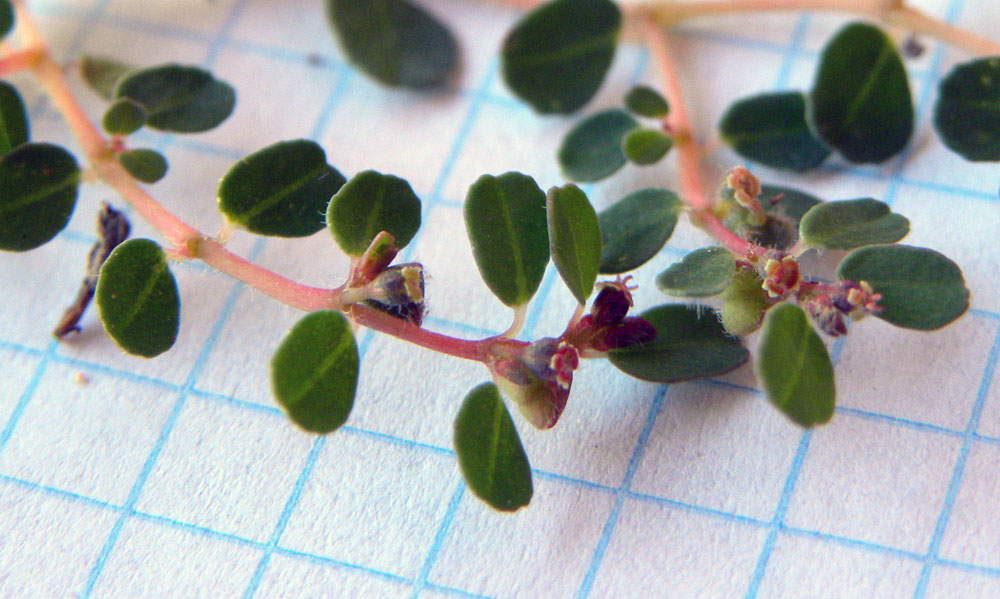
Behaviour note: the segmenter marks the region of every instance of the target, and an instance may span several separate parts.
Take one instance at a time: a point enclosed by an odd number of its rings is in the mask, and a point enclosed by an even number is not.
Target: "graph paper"
[[[958,323],[932,334],[897,329],[871,318],[830,346],[838,377],[838,408],[832,423],[806,432],[790,423],[762,398],[749,367],[713,380],[666,386],[634,381],[604,363],[585,363],[561,421],[552,431],[538,432],[514,416],[535,473],[531,506],[514,514],[494,513],[465,489],[451,447],[451,423],[465,393],[489,375],[480,365],[437,355],[362,329],[357,336],[363,360],[356,405],[344,429],[323,438],[294,429],[269,397],[268,358],[298,313],[194,262],[174,265],[184,306],[176,348],[152,361],[123,356],[89,312],[81,334],[60,345],[48,335],[81,279],[99,202],[121,203],[106,188],[85,186],[71,223],[51,244],[27,254],[0,254],[0,280],[5,290],[0,345],[0,598],[579,598],[984,599],[1000,596],[1000,429],[1000,254],[994,246],[1000,227],[1000,167],[965,162],[944,149],[928,123],[939,81],[964,55],[927,40],[925,54],[907,61],[918,116],[916,133],[903,155],[878,166],[854,166],[835,159],[811,175],[795,177],[750,165],[765,182],[794,185],[829,200],[874,196],[912,220],[908,243],[939,249],[963,266],[973,307]],[[519,13],[496,3],[456,0],[421,2],[455,29],[462,51],[461,72],[446,89],[427,94],[385,89],[350,68],[329,33],[321,0],[48,0],[31,3],[57,55],[68,63],[82,53],[108,56],[140,66],[177,62],[204,66],[236,87],[239,104],[230,120],[213,132],[190,136],[138,134],[133,142],[164,152],[172,169],[150,192],[209,235],[222,224],[214,203],[217,181],[237,159],[281,139],[313,138],[346,176],[371,168],[407,178],[423,201],[423,228],[403,256],[427,266],[430,328],[471,339],[505,330],[511,318],[480,281],[464,234],[461,207],[467,188],[479,175],[517,170],[533,176],[542,188],[565,183],[553,156],[572,119],[536,116],[504,88],[496,48]],[[826,14],[722,17],[685,24],[671,37],[700,141],[714,149],[705,162],[721,170],[742,160],[716,143],[715,123],[732,100],[768,90],[809,88],[821,46],[847,19]],[[303,283],[333,287],[342,281],[348,266],[326,231],[302,241],[233,236],[232,250]],[[634,82],[656,82],[644,48],[626,41],[615,57],[610,77],[586,112],[616,105]],[[550,267],[529,314],[524,339],[559,333],[574,301]],[[992,38],[1000,32],[1000,11],[993,0],[923,0],[917,7]],[[711,240],[683,223],[664,251],[636,274],[641,309],[667,302],[651,283],[657,272]],[[636,188],[677,185],[670,166],[629,167],[608,182],[584,188],[599,210]],[[33,138],[76,148],[59,117],[28,77],[15,76],[32,116]],[[104,105],[69,72],[90,116],[99,118]],[[158,238],[137,217],[134,236]],[[820,270],[840,255],[810,258]]]

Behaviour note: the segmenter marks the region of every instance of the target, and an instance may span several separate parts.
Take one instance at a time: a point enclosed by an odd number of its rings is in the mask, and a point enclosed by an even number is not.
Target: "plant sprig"
[[[235,89],[201,68],[172,64],[141,68],[94,56],[83,61],[82,75],[109,104],[98,129],[83,111],[21,0],[0,0],[0,36],[17,27],[24,46],[0,57],[0,75],[30,69],[83,147],[84,170],[64,148],[30,140],[30,127],[18,91],[4,82],[0,92],[0,249],[25,251],[51,240],[67,223],[85,172],[111,187],[162,234],[168,247],[143,238],[122,243],[103,259],[95,290],[104,327],[125,351],[149,357],[170,349],[182,314],[169,260],[197,259],[290,306],[310,313],[291,329],[271,360],[272,391],[293,422],[309,432],[328,433],[346,423],[355,399],[359,367],[352,326],[364,326],[441,353],[483,363],[494,380],[470,391],[455,419],[455,449],[470,490],[499,510],[514,510],[529,503],[532,491],[529,462],[501,393],[538,429],[555,426],[569,399],[573,377],[582,359],[608,358],[621,371],[644,380],[669,383],[723,374],[750,359],[740,337],[763,327],[755,368],[769,398],[791,420],[806,427],[828,421],[835,409],[832,365],[819,333],[843,335],[852,321],[870,314],[898,326],[928,331],[947,325],[967,311],[969,293],[957,264],[933,250],[896,244],[909,230],[909,221],[872,197],[825,202],[797,190],[763,185],[745,167],[732,168],[717,194],[708,192],[701,173],[702,152],[695,140],[664,26],[689,17],[740,11],[803,9],[851,11],[932,35],[986,58],[959,66],[943,82],[934,122],[947,146],[971,160],[1000,160],[1000,124],[990,110],[1000,99],[1000,45],[927,17],[897,0],[726,0],[715,2],[647,0],[621,8],[609,0],[553,0],[527,13],[509,34],[501,51],[504,78],[513,91],[540,112],[570,113],[584,106],[600,86],[615,53],[624,20],[634,20],[656,62],[664,95],[649,87],[634,88],[623,98],[622,107],[588,116],[571,129],[557,156],[569,180],[598,181],[630,164],[648,168],[673,153],[679,164],[679,193],[657,188],[639,190],[597,214],[583,190],[571,184],[543,191],[527,173],[484,175],[470,187],[463,209],[473,255],[486,286],[514,313],[509,331],[482,339],[459,339],[422,328],[426,290],[422,264],[393,262],[420,227],[420,200],[404,179],[371,170],[344,177],[318,144],[294,139],[269,145],[237,162],[218,185],[218,205],[228,225],[262,235],[301,237],[326,229],[352,263],[340,287],[323,289],[301,285],[238,256],[166,210],[138,182],[152,183],[167,173],[166,159],[151,149],[129,147],[129,136],[144,127],[180,133],[208,130],[226,120],[236,101]],[[721,123],[722,134],[743,156],[772,167],[800,171],[816,167],[834,151],[853,161],[881,161],[902,151],[913,132],[913,111],[904,66],[890,38],[870,24],[855,23],[841,30],[824,50],[812,91],[757,95],[735,103]],[[408,0],[378,0],[370,12],[339,0],[326,0],[331,26],[352,62],[383,84],[423,89],[446,84],[458,62],[453,34],[430,13]],[[621,277],[662,250],[684,212],[721,245],[698,250],[659,275],[657,285],[670,296],[720,299],[719,310],[669,303],[632,316],[632,276]],[[527,341],[516,338],[551,258],[578,305],[560,336]],[[832,282],[799,272],[798,255],[812,248],[849,250]]]

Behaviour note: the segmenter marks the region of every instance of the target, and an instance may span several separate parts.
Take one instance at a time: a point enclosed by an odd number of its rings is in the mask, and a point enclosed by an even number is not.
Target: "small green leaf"
[[[635,115],[651,118],[664,118],[669,112],[669,106],[667,100],[661,96],[658,92],[647,86],[640,85],[632,87],[625,97],[625,104],[627,109]]]
[[[4,154],[19,145],[29,141],[29,126],[27,113],[20,95],[16,88],[4,81],[0,81],[0,155]]]
[[[90,88],[102,98],[111,102],[114,98],[115,84],[127,73],[136,69],[132,66],[109,58],[93,56],[82,56],[80,63],[81,73],[84,80]]]
[[[421,7],[406,0],[370,0],[363,2],[352,0],[326,0],[328,16],[349,60],[375,79],[387,85],[421,89],[444,84],[457,65],[457,43],[448,28]]]
[[[956,66],[941,83],[939,96],[934,115],[934,125],[946,145],[969,161],[1000,161],[1000,56],[980,59]]]
[[[184,133],[202,132],[212,129],[222,123],[231,113],[235,105],[235,92],[229,84],[214,78],[212,74],[197,67],[169,64],[129,72],[116,82],[114,92],[114,98],[128,98],[142,105],[147,110],[147,125],[153,128],[166,131]]]
[[[810,96],[810,121],[819,138],[837,150],[849,161],[863,163],[881,162],[898,153],[904,148],[913,130],[914,112],[907,75],[900,57],[891,39],[876,27],[865,23],[852,23],[843,28],[825,47]]]
[[[385,231],[393,236],[396,248],[403,249],[413,238],[421,225],[421,203],[408,182],[398,177],[369,170],[357,174],[337,191],[330,202],[327,211],[327,219],[332,234],[343,251],[352,256],[361,256],[380,232]]]
[[[771,167],[803,172],[819,166],[831,152],[811,134],[806,119],[806,104],[804,95],[799,91],[763,94],[740,100],[730,106],[720,122],[720,128],[723,140],[730,144],[737,153],[749,159]]]
[[[498,177],[487,175],[481,177],[469,188],[464,207],[465,223],[478,269],[490,290],[505,304],[512,307],[526,304],[535,293],[542,280],[549,258],[549,243],[546,215],[546,196],[531,177],[510,171]]]
[[[96,291],[96,299],[104,328],[119,346],[129,353],[149,358],[163,353],[173,345],[178,334],[180,302],[176,281],[167,264],[165,254],[158,244],[148,239],[131,239],[117,246],[100,269]]]
[[[552,259],[563,280],[580,304],[584,304],[592,292],[596,281],[601,258],[601,235],[597,215],[584,192],[574,185],[570,184],[563,187],[555,187],[549,190],[547,197],[548,234]]]
[[[580,121],[566,134],[558,151],[558,159],[567,178],[579,182],[592,182],[605,178],[624,166],[627,160],[622,145],[626,134],[638,126],[637,121],[621,109],[612,109],[593,114]]]
[[[890,207],[884,203],[870,198],[827,202],[816,205],[803,216],[800,223],[800,235],[803,242],[812,246],[833,249],[851,249],[867,245],[893,243],[903,238],[909,231],[909,221],[905,217],[891,212]]]
[[[634,192],[603,211],[598,216],[602,242],[601,262],[599,272],[603,274],[617,274],[637,268],[648,261],[661,250],[672,234],[684,205],[676,194],[667,190],[651,188]]]
[[[50,240],[67,225],[74,209],[78,191],[80,171],[75,158],[64,149],[55,145],[39,143],[24,143],[0,157],[0,249],[18,251],[34,249]]]
[[[117,155],[118,162],[136,179],[146,183],[155,183],[165,176],[168,169],[167,159],[157,151],[150,149],[130,149],[122,152]]]
[[[15,16],[13,7],[9,0],[0,0],[0,38],[5,37],[13,28],[15,20]]]
[[[321,147],[309,140],[294,140],[276,143],[247,156],[234,165],[220,181],[218,192],[219,210],[231,221],[256,234],[285,237],[299,237],[311,235],[325,227],[324,217],[330,198],[345,184],[345,178],[336,169],[326,163],[326,154]]]
[[[747,361],[749,353],[737,338],[727,335],[717,315],[712,309],[673,304],[660,306],[640,314],[657,329],[657,336],[654,341],[611,351],[608,356],[612,364],[627,374],[640,379],[655,382],[670,383],[714,376],[729,372]]]
[[[735,258],[729,250],[719,245],[699,249],[686,255],[681,261],[672,265],[657,276],[656,283],[658,288],[668,295],[684,297],[706,297],[719,294],[729,286],[735,272],[736,266]]]
[[[766,293],[762,287],[763,282],[754,268],[738,268],[729,286],[721,293],[720,298],[723,303],[719,311],[722,324],[728,333],[735,336],[742,336],[753,332],[760,324],[769,305]]]
[[[629,161],[639,165],[651,165],[663,158],[671,148],[674,140],[668,135],[659,130],[640,128],[627,133],[622,143],[623,151]]]
[[[147,112],[142,105],[128,98],[119,98],[110,105],[104,115],[102,121],[103,128],[109,133],[117,135],[128,135],[136,131],[146,124]]]
[[[533,494],[532,479],[530,465],[511,417],[494,383],[483,383],[472,390],[465,398],[454,423],[454,445],[463,477],[473,493],[492,507],[502,511],[514,511],[528,504]]]
[[[570,113],[582,107],[597,92],[613,59],[621,26],[621,12],[611,0],[554,0],[539,7],[524,17],[507,36],[503,43],[501,56],[503,76],[508,86],[539,113]]]
[[[826,422],[833,416],[835,401],[835,385],[832,365],[827,350],[819,336],[811,326],[803,309],[793,304],[782,304],[770,310],[766,318],[755,364],[756,373],[769,399],[789,418],[802,426],[808,427]]]
[[[271,387],[277,401],[295,424],[308,431],[324,434],[335,430],[344,424],[353,406],[359,371],[358,349],[349,322],[341,313],[323,309],[303,317],[287,334],[271,359]]]
[[[961,270],[954,262],[934,250],[903,245],[863,247],[852,252],[839,264],[837,275],[840,279],[858,282],[865,281],[883,298],[878,302],[882,309],[876,316],[897,326],[921,330],[932,330],[945,326],[966,312],[969,305],[969,291],[966,287]]]

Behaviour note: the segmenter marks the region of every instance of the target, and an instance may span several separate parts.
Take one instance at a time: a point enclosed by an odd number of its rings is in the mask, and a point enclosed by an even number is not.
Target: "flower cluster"
[[[881,309],[878,303],[881,298],[881,294],[874,293],[872,287],[866,282],[841,281],[828,288],[827,292],[814,295],[802,304],[821,330],[834,337],[843,335],[847,333],[846,317],[850,317],[856,320]]]

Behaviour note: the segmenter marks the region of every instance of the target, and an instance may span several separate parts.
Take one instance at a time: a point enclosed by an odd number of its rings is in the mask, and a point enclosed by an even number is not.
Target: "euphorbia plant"
[[[658,63],[664,93],[642,86],[623,96],[623,107],[586,116],[568,133],[557,156],[568,179],[586,183],[612,175],[628,162],[650,166],[674,151],[680,163],[679,194],[663,187],[636,191],[597,214],[583,190],[572,183],[543,191],[528,173],[485,174],[469,188],[464,205],[465,223],[476,264],[489,290],[514,313],[508,331],[482,339],[459,339],[423,327],[425,297],[434,297],[421,264],[395,261],[420,228],[421,201],[404,179],[367,169],[348,178],[327,162],[325,151],[312,140],[284,140],[253,153],[235,164],[218,184],[217,199],[225,224],[218,237],[205,236],[163,208],[138,182],[153,183],[167,173],[166,160],[154,150],[130,147],[130,135],[144,127],[178,133],[206,131],[227,119],[237,98],[233,88],[200,68],[174,64],[143,68],[100,57],[82,57],[80,73],[109,104],[98,130],[78,105],[21,0],[0,0],[0,34],[18,26],[21,49],[5,48],[0,75],[27,69],[35,74],[81,143],[88,176],[111,186],[162,234],[163,244],[147,239],[124,241],[129,229],[110,207],[101,214],[101,241],[91,254],[85,286],[56,333],[70,335],[90,296],[95,294],[104,328],[126,352],[153,358],[173,345],[180,317],[179,295],[169,261],[196,259],[306,313],[287,335],[270,360],[274,395],[293,421],[308,432],[329,433],[347,421],[354,401],[360,363],[353,328],[368,327],[438,352],[483,363],[492,381],[475,386],[457,410],[454,440],[459,463],[471,490],[497,509],[515,510],[531,499],[531,469],[501,391],[536,428],[554,427],[571,397],[573,376],[584,360],[605,358],[625,373],[654,382],[675,382],[724,374],[749,360],[741,337],[763,328],[754,367],[770,400],[791,420],[806,427],[825,422],[833,415],[835,390],[830,359],[820,336],[847,334],[850,321],[869,315],[912,329],[935,330],[960,317],[968,308],[968,293],[959,266],[934,250],[895,244],[910,230],[907,220],[873,197],[824,202],[802,191],[762,184],[748,168],[733,166],[713,194],[705,193],[696,145],[662,27],[691,16],[740,10],[827,9],[854,11],[944,39],[985,58],[961,65],[944,79],[934,121],[946,145],[970,160],[1000,160],[1000,46],[933,20],[892,0],[735,0],[719,2],[641,2],[622,9],[608,0],[555,0],[526,13],[500,49],[507,86],[541,113],[569,113],[586,106],[612,62],[624,20],[634,20]],[[720,124],[723,138],[747,159],[772,168],[805,171],[836,152],[853,162],[881,162],[903,150],[913,131],[913,107],[903,62],[891,39],[873,24],[853,23],[840,30],[824,49],[811,90],[754,95],[733,105]],[[84,172],[73,155],[58,146],[32,140],[19,91],[4,82],[0,86],[0,249],[24,252],[46,243],[67,225]],[[426,89],[446,83],[458,62],[455,38],[432,14],[407,0],[327,0],[329,19],[347,55],[358,67],[386,85]],[[351,262],[347,279],[331,290],[304,286],[233,254],[224,245],[234,226],[262,236],[305,237],[326,229]],[[634,270],[661,251],[684,213],[720,243],[695,251],[654,279],[666,295],[696,299],[718,297],[715,309],[676,302],[633,313]],[[578,304],[558,337],[518,340],[526,311],[551,260]],[[813,249],[849,250],[831,281],[800,271],[799,255]]]

